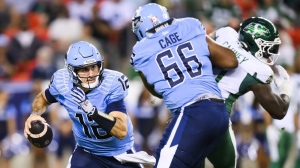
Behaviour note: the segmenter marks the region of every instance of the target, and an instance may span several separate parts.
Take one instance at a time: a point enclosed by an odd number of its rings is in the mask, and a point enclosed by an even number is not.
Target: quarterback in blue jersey
[[[137,156],[133,154],[133,145],[134,141],[133,136],[133,127],[129,116],[128,117],[124,103],[124,99],[127,95],[129,86],[127,77],[119,72],[103,68],[103,58],[93,44],[83,41],[71,44],[66,54],[66,68],[56,71],[53,76],[50,83],[49,88],[39,94],[33,102],[32,107],[33,112],[29,117],[25,123],[24,135],[30,134],[29,130],[30,124],[33,120],[39,120],[46,122],[40,115],[44,113],[49,104],[58,102],[66,108],[73,123],[72,127],[77,145],[72,155],[69,160],[68,167],[85,168],[89,167],[98,168],[110,167],[119,168],[126,168],[141,167],[139,160],[130,156],[139,157],[146,153],[143,153]]]
[[[132,20],[132,29],[138,40],[134,47],[130,62],[134,68],[139,74],[145,86],[153,95],[163,99],[166,105],[174,117],[167,127],[156,151],[157,161],[155,167],[161,168],[176,167],[185,168],[198,167],[203,163],[204,159],[226,132],[228,128],[228,116],[224,102],[212,71],[212,65],[217,66],[223,69],[229,69],[237,67],[238,63],[234,53],[225,47],[219,45],[206,35],[206,31],[199,20],[192,18],[184,18],[180,19],[170,18],[166,8],[160,5],[154,3],[150,3],[138,8]]]

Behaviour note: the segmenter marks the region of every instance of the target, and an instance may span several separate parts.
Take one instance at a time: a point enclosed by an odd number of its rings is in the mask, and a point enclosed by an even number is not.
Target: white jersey
[[[235,54],[239,63],[238,68],[226,71],[223,71],[217,68],[214,68],[214,74],[222,95],[226,100],[227,111],[231,112],[233,104],[238,97],[246,93],[249,87],[258,83],[270,83],[273,78],[273,72],[271,68],[266,64],[262,62],[256,58],[249,52],[243,49],[238,39],[238,33],[233,29],[229,27],[225,27],[217,30],[216,33],[215,41],[224,46],[232,50]]]

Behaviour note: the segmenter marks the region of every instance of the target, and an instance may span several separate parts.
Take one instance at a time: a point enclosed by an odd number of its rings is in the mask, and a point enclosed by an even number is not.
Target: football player
[[[279,90],[279,95],[273,93],[270,84],[274,78],[274,74],[270,66],[274,64],[279,54],[279,46],[281,42],[277,29],[273,23],[266,19],[261,17],[253,17],[244,21],[240,26],[239,33],[229,27],[221,28],[209,35],[215,40],[215,41],[232,50],[235,54],[238,60],[239,64],[236,69],[228,70],[223,70],[216,67],[214,69],[215,78],[221,91],[222,95],[226,100],[226,105],[229,116],[233,105],[236,99],[249,91],[252,91],[258,101],[267,112],[275,119],[281,119],[286,115],[289,105],[291,93],[291,84],[287,72],[280,66],[275,67],[279,73],[282,82],[277,82],[277,86]],[[208,156],[208,158],[215,168],[235,168],[237,159],[236,146],[234,134],[230,124],[228,131],[225,136],[212,151]],[[224,155],[224,150],[227,153]]]
[[[138,41],[133,48],[133,52],[131,58],[131,63],[140,76],[145,86],[153,95],[163,99],[167,107],[171,112],[173,116],[172,120],[166,128],[156,152],[157,162],[154,167],[162,168],[175,167],[186,168],[197,167],[203,163],[204,159],[210,151],[224,135],[228,128],[229,121],[224,102],[221,97],[221,93],[214,78],[212,70],[212,63],[217,66],[223,69],[235,68],[238,63],[234,54],[231,50],[216,43],[206,35],[206,31],[200,21],[194,18],[186,18],[176,19],[170,17],[165,7],[154,3],[149,3],[137,9],[132,21],[132,29]]]
[[[133,142],[133,127],[130,118],[127,113],[124,100],[128,93],[129,86],[127,77],[123,73],[103,68],[103,58],[94,45],[84,41],[72,43],[66,53],[66,67],[55,72],[50,83],[49,88],[39,94],[33,102],[32,107],[33,111],[25,123],[24,135],[30,134],[29,128],[32,121],[37,120],[46,121],[41,116],[45,111],[49,104],[57,102],[64,106],[73,122],[72,127],[76,142],[76,147],[72,155],[69,160],[68,167],[85,168],[89,167],[98,168],[107,167],[126,168],[141,167],[140,163],[144,162],[137,159],[147,160],[153,164],[155,163],[155,158],[147,155],[146,153],[136,153],[140,155],[134,155]]]

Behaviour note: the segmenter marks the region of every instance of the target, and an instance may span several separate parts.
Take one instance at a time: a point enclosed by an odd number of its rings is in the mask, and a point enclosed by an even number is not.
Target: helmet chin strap
[[[255,55],[256,58],[260,61],[268,65],[274,65],[275,61],[276,63],[277,57],[276,55],[275,54],[273,59],[271,55],[269,58],[266,58],[261,55],[263,54],[258,52],[257,52]]]
[[[82,82],[82,81],[80,78],[81,82],[80,85],[85,88],[88,89],[92,89],[96,87],[99,83],[99,79],[98,81],[99,77],[98,75],[96,78],[96,81],[92,83],[86,83]]]

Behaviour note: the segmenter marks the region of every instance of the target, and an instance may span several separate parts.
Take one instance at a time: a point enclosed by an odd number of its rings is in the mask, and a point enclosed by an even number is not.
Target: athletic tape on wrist
[[[114,126],[116,122],[116,119],[113,117],[106,114],[102,112],[98,112],[98,111],[95,107],[95,112],[91,115],[90,116],[94,121],[98,123],[100,127],[108,133],[110,133],[111,130]]]
[[[31,114],[40,115],[38,112],[31,112]]]

